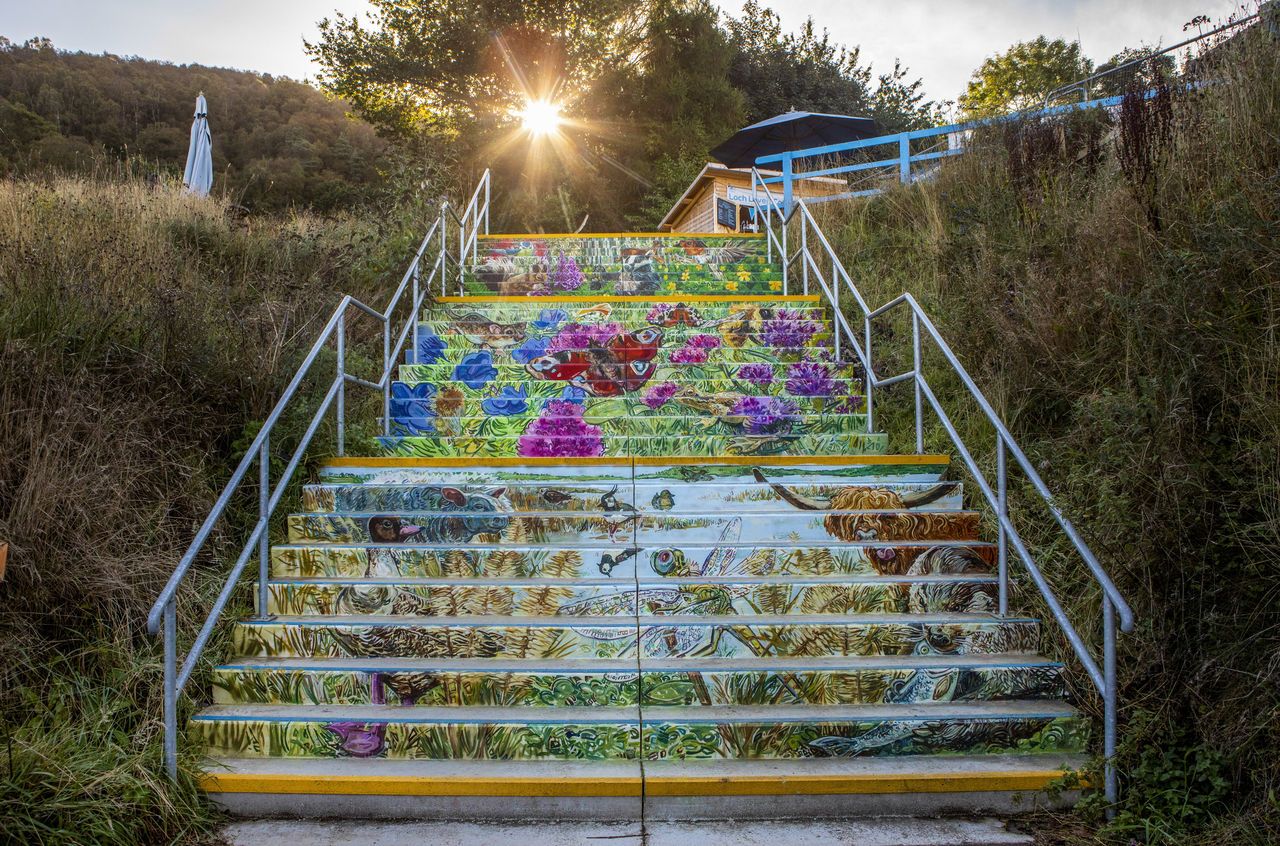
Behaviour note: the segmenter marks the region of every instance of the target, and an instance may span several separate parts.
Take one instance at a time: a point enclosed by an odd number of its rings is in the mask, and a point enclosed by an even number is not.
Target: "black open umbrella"
[[[757,123],[742,129],[711,151],[711,155],[727,166],[737,168],[754,166],[758,157],[874,137],[884,133],[871,118],[793,111]]]

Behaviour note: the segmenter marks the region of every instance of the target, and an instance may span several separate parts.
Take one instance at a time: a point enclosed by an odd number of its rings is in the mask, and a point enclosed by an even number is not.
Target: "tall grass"
[[[0,822],[6,842],[53,844],[196,842],[215,818],[196,795],[189,766],[176,787],[162,776],[158,649],[143,630],[145,614],[253,433],[340,294],[348,290],[380,305],[398,276],[409,238],[381,222],[294,214],[272,217],[242,217],[222,202],[116,179],[0,180],[0,539],[12,544],[8,573],[0,588]],[[201,564],[181,607],[188,637],[207,609],[209,593],[226,574],[227,561],[215,554]],[[282,442],[301,429],[301,414],[285,421]],[[198,699],[209,687],[195,678],[189,688]],[[230,529],[246,521],[234,513]]]
[[[976,151],[947,164],[938,177],[866,202],[821,206],[823,223],[873,307],[908,289],[921,300],[1133,604],[1139,620],[1136,633],[1121,637],[1122,773],[1124,795],[1116,822],[1097,834],[1074,818],[1053,830],[1070,842],[1273,843],[1280,840],[1280,760],[1275,726],[1280,712],[1280,569],[1280,83],[1280,50],[1270,30],[1261,26],[1201,57],[1198,90],[1174,89],[1142,111],[1132,99],[1120,120],[1095,117],[987,131]],[[1100,643],[1099,591],[1024,485],[1014,484],[1019,523],[1086,639]],[[925,372],[985,468],[993,464],[994,437],[957,381],[932,357]],[[878,323],[873,341],[882,376],[910,369],[910,330],[903,320]],[[909,386],[883,391],[877,406],[897,448],[911,448]],[[1026,578],[1017,596],[1020,608],[1044,611]],[[928,447],[952,453],[950,441],[935,422],[928,431]],[[1101,710],[1086,680],[1075,693],[1096,716]],[[1052,645],[1070,658],[1065,639]]]

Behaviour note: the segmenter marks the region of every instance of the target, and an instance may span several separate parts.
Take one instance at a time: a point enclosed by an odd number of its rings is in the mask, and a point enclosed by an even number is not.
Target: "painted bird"
[[[603,512],[610,541],[615,540],[616,532],[623,528],[632,526],[638,513],[634,505],[619,500],[616,495],[618,489],[616,484],[610,491],[600,497],[598,505]]]
[[[654,495],[651,502],[652,506],[658,510],[667,511],[673,508],[675,503],[673,493],[668,489],[663,489]]]
[[[367,528],[371,539],[374,543],[404,543],[422,532],[422,527],[416,525],[404,523],[399,517],[388,515],[380,515],[368,518]]]

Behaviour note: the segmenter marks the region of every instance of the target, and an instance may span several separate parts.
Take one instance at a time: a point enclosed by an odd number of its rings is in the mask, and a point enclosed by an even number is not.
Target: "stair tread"
[[[724,671],[749,672],[753,670],[824,671],[893,669],[1047,667],[1062,667],[1062,663],[1034,653],[992,653],[978,654],[877,656],[873,655],[719,658],[713,657],[644,657],[642,667],[649,671]],[[557,670],[567,672],[629,672],[637,669],[636,658],[400,658],[276,657],[272,658],[242,657],[221,665],[216,669],[252,669],[391,672],[396,671],[489,672]]]
[[[870,613],[846,615],[833,614],[759,615],[668,615],[644,619],[643,626],[731,626],[806,625],[817,626],[904,623],[934,625],[974,623],[1037,623],[1037,618],[1004,616],[988,613],[955,612],[951,613]],[[281,615],[269,620],[242,619],[238,624],[252,626],[270,625],[343,626],[418,626],[422,625],[472,627],[496,626],[529,627],[611,628],[637,625],[632,615],[602,616],[474,616],[456,617],[434,616],[322,615],[306,616]]]
[[[998,580],[995,574],[945,574],[895,575],[861,574],[737,576],[643,576],[637,582],[644,586],[695,586],[724,584],[775,585],[863,585],[919,583],[992,583]],[[401,576],[369,577],[321,577],[273,577],[267,580],[269,585],[345,585],[406,586],[528,587],[616,587],[620,592],[637,590],[636,581],[593,577],[563,578],[405,577]]]
[[[631,720],[685,722],[828,722],[878,720],[922,721],[1006,718],[1015,719],[1072,717],[1079,711],[1063,701],[1050,699],[823,705],[568,706],[538,708],[495,706],[298,705],[294,704],[253,705],[210,705],[193,716],[192,720],[255,720],[285,722],[321,721],[432,723],[436,722],[603,723]]]

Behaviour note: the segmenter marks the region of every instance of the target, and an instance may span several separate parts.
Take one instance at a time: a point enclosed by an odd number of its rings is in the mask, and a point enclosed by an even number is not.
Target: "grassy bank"
[[[1095,117],[990,130],[978,138],[978,151],[949,163],[938,177],[864,203],[828,204],[818,213],[873,307],[907,289],[922,301],[1135,607],[1137,632],[1121,638],[1123,804],[1117,821],[1098,835],[1076,815],[1059,822],[1045,842],[1242,843],[1275,843],[1280,837],[1277,812],[1280,621],[1276,610],[1280,517],[1280,50],[1262,27],[1205,60],[1198,91],[1173,90],[1143,107],[1133,100],[1118,118]],[[1024,487],[1016,485],[1012,495],[1024,510],[1023,532],[1041,553],[1050,578],[1086,637],[1099,644],[1098,590]],[[934,357],[927,374],[985,467],[993,462],[994,435]],[[878,326],[874,343],[883,376],[909,369],[910,327],[889,319]],[[888,388],[878,407],[899,448],[911,447],[909,387]],[[1101,708],[1079,671],[1077,696],[1097,715]],[[951,451],[946,435],[934,424],[927,440],[936,449]],[[1022,585],[1018,607],[1037,609],[1034,587]]]
[[[215,820],[193,789],[189,769],[175,788],[163,776],[160,754],[160,652],[144,631],[144,616],[258,425],[274,403],[299,358],[345,290],[381,305],[401,273],[409,238],[388,230],[386,222],[292,214],[241,218],[229,205],[124,180],[0,180],[0,460],[0,539],[12,544],[8,572],[0,589],[0,811],[6,842],[41,844],[132,844],[200,841]],[[188,636],[227,567],[215,553],[202,566],[183,604]],[[189,687],[197,698],[209,687],[196,678]],[[284,432],[300,432],[300,419],[287,421]]]

